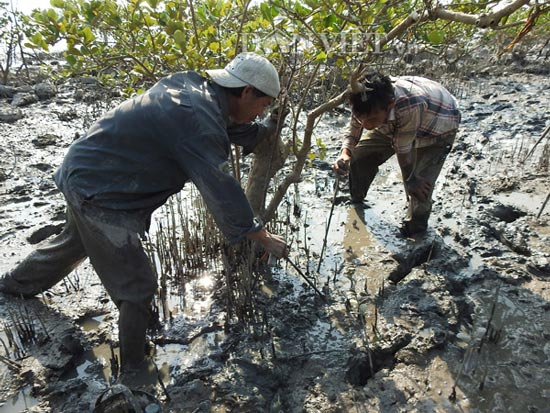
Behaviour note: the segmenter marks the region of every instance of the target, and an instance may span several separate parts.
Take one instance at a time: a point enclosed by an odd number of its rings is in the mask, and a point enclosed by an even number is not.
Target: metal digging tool
[[[319,272],[323,259],[323,257],[326,246],[330,225],[332,218],[336,199],[339,189],[340,180],[341,178],[337,175],[335,183],[334,192],[332,200],[332,203],[330,211],[326,228],[325,234],[321,251],[318,265],[317,272]]]
[[[294,262],[287,257],[285,257],[285,259],[298,273],[315,291],[323,300],[323,301],[327,302],[327,300],[325,296],[313,283],[297,266]]]

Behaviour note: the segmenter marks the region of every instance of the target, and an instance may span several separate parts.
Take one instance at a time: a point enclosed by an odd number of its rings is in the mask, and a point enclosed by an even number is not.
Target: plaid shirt
[[[394,85],[395,105],[389,113],[388,122],[374,131],[392,140],[392,145],[396,153],[409,153],[414,147],[418,148],[432,145],[439,137],[457,129],[460,121],[460,114],[456,100],[443,86],[438,83],[428,79],[416,76],[406,76],[391,79]],[[368,139],[368,134],[362,138],[363,127],[353,115],[349,127],[343,138],[343,147],[352,151],[356,144],[362,139]]]

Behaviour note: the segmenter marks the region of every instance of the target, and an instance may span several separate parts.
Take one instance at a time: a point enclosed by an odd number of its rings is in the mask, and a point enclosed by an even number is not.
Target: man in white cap
[[[67,222],[62,233],[39,247],[0,280],[0,292],[26,297],[31,297],[48,289],[61,280],[87,257],[119,310],[120,367],[125,371],[142,368],[145,356],[146,331],[150,317],[150,305],[157,288],[157,281],[141,243],[142,235],[148,230],[151,213],[165,202],[169,196],[180,191],[186,182],[192,181],[198,189],[221,231],[232,244],[247,238],[259,242],[267,252],[279,257],[285,256],[288,252],[285,239],[270,233],[257,221],[240,185],[224,168],[232,142],[242,146],[250,153],[258,142],[274,130],[274,120],[264,124],[253,122],[279,94],[280,86],[277,71],[268,60],[253,53],[242,53],[223,69],[207,71],[212,81],[195,72],[180,72],[162,79],[145,93],[124,102],[97,121],[86,134],[71,145],[62,164],[55,174],[55,182],[67,200]]]

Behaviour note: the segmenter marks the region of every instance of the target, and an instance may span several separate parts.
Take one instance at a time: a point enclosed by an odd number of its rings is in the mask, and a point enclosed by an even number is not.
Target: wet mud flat
[[[256,316],[246,326],[226,319],[223,289],[224,279],[217,266],[190,275],[183,292],[174,287],[168,301],[171,314],[152,338],[161,382],[153,391],[162,402],[164,412],[549,412],[550,401],[550,205],[542,208],[550,190],[549,139],[539,140],[549,125],[550,89],[547,76],[516,73],[492,78],[480,76],[469,80],[446,79],[442,80],[459,98],[463,114],[462,129],[437,183],[430,229],[424,237],[403,240],[397,229],[405,212],[405,198],[395,158],[383,165],[363,207],[348,204],[345,181],[336,194],[330,164],[339,151],[338,132],[347,125],[348,114],[343,110],[326,116],[314,133],[326,146],[327,158],[318,155],[303,173],[303,181],[289,192],[276,225],[292,243],[292,262],[326,297],[325,301],[307,284],[294,266],[282,261],[258,277],[253,298]],[[1,332],[0,361],[0,412],[89,412],[100,394],[108,387],[111,374],[111,343],[116,354],[116,312],[87,261],[74,274],[38,299],[24,300],[0,297]],[[0,193],[0,272],[6,271],[37,243],[62,229],[64,204],[50,177],[71,141],[110,104],[94,98],[94,84],[59,85],[56,95],[20,107],[22,118],[0,124],[2,182]],[[319,261],[329,213],[334,200],[335,204],[321,266]],[[155,216],[161,222],[170,212],[164,209]]]

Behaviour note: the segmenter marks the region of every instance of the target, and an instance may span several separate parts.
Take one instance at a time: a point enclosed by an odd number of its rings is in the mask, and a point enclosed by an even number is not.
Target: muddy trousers
[[[407,215],[403,223],[408,232],[415,233],[426,230],[432,207],[432,195],[435,184],[445,160],[450,151],[456,135],[456,130],[440,137],[437,142],[429,146],[415,149],[416,155],[415,173],[430,181],[432,189],[426,201],[422,202],[413,197],[407,196],[408,202],[408,208]],[[379,166],[386,162],[395,153],[390,139],[376,132],[369,132],[367,138],[359,141],[353,151],[350,165],[349,184],[352,202],[362,202],[365,198],[370,187],[379,170]]]
[[[81,262],[88,257],[105,288],[119,310],[119,323],[120,361],[122,369],[130,369],[141,364],[145,357],[146,330],[149,324],[151,302],[157,287],[157,282],[149,260],[142,247],[139,235],[124,227],[111,224],[82,213],[78,209],[67,205],[67,221],[63,230],[58,236],[44,242],[26,258],[0,280],[0,291],[25,297],[31,297],[48,289],[64,278]]]

